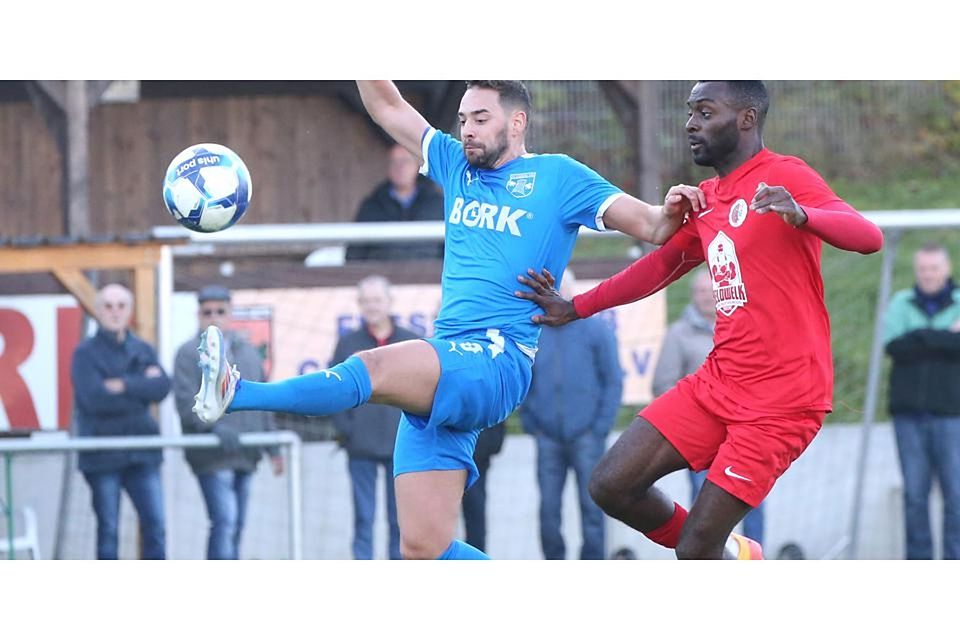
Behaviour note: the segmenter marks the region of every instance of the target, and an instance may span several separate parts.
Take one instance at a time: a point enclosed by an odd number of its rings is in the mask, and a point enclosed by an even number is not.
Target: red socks
[[[675,508],[674,513],[667,522],[660,527],[644,534],[647,538],[660,545],[671,549],[675,549],[677,545],[683,525],[687,517],[688,513],[683,507],[674,502]]]

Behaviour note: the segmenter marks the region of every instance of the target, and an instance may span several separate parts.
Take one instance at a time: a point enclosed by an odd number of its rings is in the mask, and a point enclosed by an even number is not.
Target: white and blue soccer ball
[[[167,209],[178,223],[191,230],[199,232],[214,232],[226,229],[238,222],[247,210],[252,194],[252,184],[249,172],[241,158],[230,149],[222,145],[210,143],[192,145],[180,153],[171,162],[164,177],[163,196]]]

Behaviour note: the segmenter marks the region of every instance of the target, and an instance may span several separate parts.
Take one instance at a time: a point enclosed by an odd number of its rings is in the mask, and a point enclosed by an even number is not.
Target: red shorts
[[[758,506],[771,490],[775,482],[799,456],[818,433],[825,416],[825,411],[812,410],[786,415],[775,415],[745,408],[714,390],[694,374],[681,379],[676,386],[656,399],[638,414],[653,425],[676,449],[694,471],[709,469],[707,479],[753,507]]]

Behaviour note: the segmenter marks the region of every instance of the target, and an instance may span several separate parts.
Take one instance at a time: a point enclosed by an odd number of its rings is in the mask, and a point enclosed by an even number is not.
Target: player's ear
[[[527,113],[521,110],[518,110],[513,112],[511,119],[512,133],[522,136],[526,130],[527,122]]]
[[[756,107],[749,107],[741,111],[739,118],[740,120],[740,128],[744,130],[754,129],[757,125],[758,115]]]

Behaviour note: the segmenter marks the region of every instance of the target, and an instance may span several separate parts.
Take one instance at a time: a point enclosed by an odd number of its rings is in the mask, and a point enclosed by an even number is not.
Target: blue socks
[[[447,549],[436,559],[441,560],[490,560],[490,557],[478,549],[464,542],[454,539]]]
[[[326,415],[357,407],[370,399],[372,391],[368,372],[362,360],[354,355],[341,364],[326,370],[273,383],[259,383],[241,379],[238,384],[228,412],[249,410],[276,411],[304,415]]]

